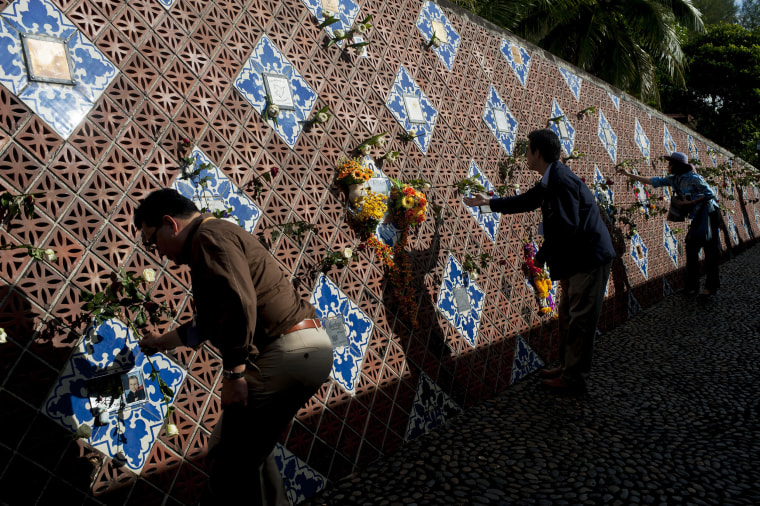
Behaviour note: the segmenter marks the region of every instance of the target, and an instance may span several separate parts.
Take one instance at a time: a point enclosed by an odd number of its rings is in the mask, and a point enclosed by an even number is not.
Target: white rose
[[[425,182],[423,185],[424,190],[425,189],[429,189],[431,188],[431,184],[429,182]]]
[[[334,32],[335,38],[336,38],[340,39],[345,37],[345,32],[341,29],[336,29]]]
[[[154,269],[151,268],[147,268],[143,270],[141,277],[144,281],[150,283],[155,281],[156,277],[156,273]]]
[[[434,47],[438,48],[442,46],[443,42],[442,40],[437,37],[434,36],[433,45]]]
[[[98,419],[100,424],[103,425],[109,425],[110,423],[110,419],[109,415],[107,411],[103,410],[103,411],[99,413]]]
[[[356,55],[360,57],[366,56],[367,52],[366,46],[362,46],[356,49]]]
[[[169,437],[174,437],[178,435],[179,431],[176,425],[172,423],[170,423],[166,425],[166,435]]]
[[[398,157],[399,156],[394,153],[389,153],[386,158],[388,161],[388,162],[392,163],[396,162],[396,161]]]
[[[57,257],[54,250],[49,248],[43,251],[43,253],[45,258],[48,262],[53,262],[57,260]]]
[[[353,256],[353,250],[350,248],[345,248],[342,253],[343,257],[346,259],[351,259]]]
[[[7,338],[8,336],[4,328],[0,328],[0,344],[6,344],[7,342]]]
[[[324,113],[318,113],[317,116],[317,122],[320,123],[324,123],[328,121],[329,120],[329,116],[328,114],[323,112]]]
[[[280,110],[278,106],[275,104],[271,104],[267,109],[267,115],[271,118],[276,118],[279,114]]]
[[[358,34],[362,34],[366,33],[367,29],[367,26],[364,24],[358,24],[356,27],[356,31]]]
[[[334,13],[328,10],[324,10],[323,9],[322,14],[324,18],[329,18],[334,17]]]
[[[474,272],[470,273],[470,276],[473,281],[478,279],[478,273],[473,271]]]
[[[92,429],[88,424],[83,424],[79,426],[74,434],[74,439],[89,439],[92,434]]]
[[[386,140],[385,137],[381,137],[377,139],[376,144],[377,146],[381,148],[386,144]]]
[[[371,151],[371,146],[369,145],[363,145],[362,147],[361,145],[360,152],[364,155],[368,155]]]

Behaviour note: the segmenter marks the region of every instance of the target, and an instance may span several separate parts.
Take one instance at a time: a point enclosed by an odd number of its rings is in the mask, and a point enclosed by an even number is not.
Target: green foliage
[[[738,10],[735,0],[691,0],[694,5],[702,14],[702,19],[705,25],[711,25],[723,22],[732,23],[737,20]]]
[[[753,30],[760,28],[760,0],[743,0],[741,9],[738,18],[740,24],[746,29]]]
[[[707,137],[754,165],[760,163],[755,147],[760,135],[760,47],[760,30],[750,31],[738,25],[720,24],[711,27],[709,32],[693,39],[684,47],[689,71],[686,77],[686,89],[667,84],[663,85],[662,102],[664,112],[672,114],[688,114],[691,126]]]

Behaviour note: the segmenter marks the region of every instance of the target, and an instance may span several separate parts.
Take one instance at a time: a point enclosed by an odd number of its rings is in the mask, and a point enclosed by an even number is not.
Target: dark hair
[[[546,163],[551,163],[559,159],[561,154],[561,145],[558,137],[551,129],[538,129],[528,133],[528,138],[530,142],[528,149],[531,149],[531,152],[538,150]]]
[[[143,224],[153,227],[160,226],[162,218],[166,215],[178,218],[188,218],[199,211],[197,207],[193,201],[185,197],[173,188],[163,188],[155,191],[148,195],[138,206],[134,213],[134,224],[139,230]]]
[[[678,176],[692,171],[692,166],[687,163],[682,163],[677,161],[669,160],[673,167],[672,174]]]

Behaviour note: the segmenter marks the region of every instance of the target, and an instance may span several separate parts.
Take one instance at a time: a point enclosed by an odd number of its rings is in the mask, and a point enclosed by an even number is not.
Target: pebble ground
[[[556,396],[543,390],[536,373],[383,459],[338,482],[334,482],[305,504],[326,505],[530,505],[627,504],[760,505],[760,243],[721,266],[722,291],[707,304],[679,295],[669,296],[598,339],[587,396],[577,398]]]

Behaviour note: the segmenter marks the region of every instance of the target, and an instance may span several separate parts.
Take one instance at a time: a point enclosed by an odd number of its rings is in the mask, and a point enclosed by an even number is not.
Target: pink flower
[[[279,172],[279,168],[275,167],[272,167],[270,170],[272,177],[276,177]]]
[[[585,183],[586,181],[585,177],[580,177],[581,181]]]
[[[187,145],[188,145],[192,142],[188,139],[190,138],[183,138],[183,143]]]

